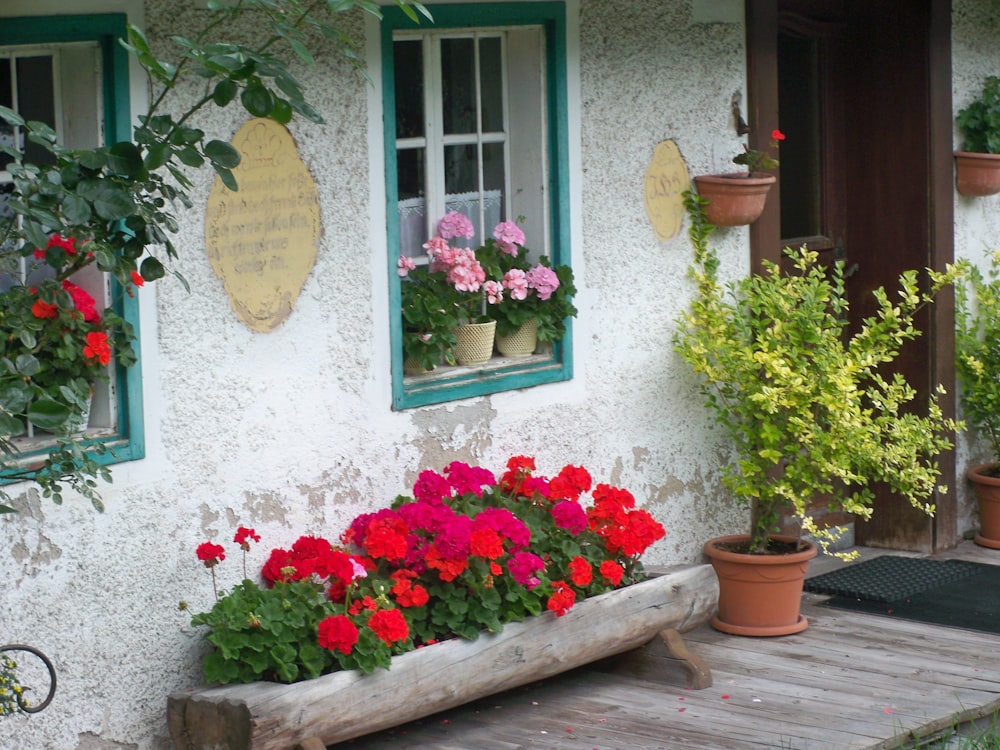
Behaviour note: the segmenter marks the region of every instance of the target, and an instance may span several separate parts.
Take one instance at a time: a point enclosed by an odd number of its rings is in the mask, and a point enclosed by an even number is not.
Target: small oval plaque
[[[675,142],[667,139],[656,146],[652,160],[646,172],[644,189],[646,213],[660,241],[666,241],[675,236],[680,230],[685,213],[682,192],[689,189],[691,182],[686,165]]]

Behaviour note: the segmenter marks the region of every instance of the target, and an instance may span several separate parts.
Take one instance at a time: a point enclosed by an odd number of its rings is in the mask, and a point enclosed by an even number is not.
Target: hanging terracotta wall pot
[[[980,530],[973,540],[978,545],[994,549],[1000,549],[1000,477],[992,476],[989,472],[995,468],[994,463],[970,468],[966,475],[972,483],[978,506]]]
[[[757,220],[763,211],[769,191],[776,180],[774,175],[759,173],[734,173],[730,174],[696,176],[694,179],[699,195],[709,201],[705,208],[706,217],[710,223],[716,226],[736,226],[749,224]]]
[[[955,152],[956,176],[956,188],[960,194],[970,197],[980,197],[1000,193],[1000,155],[974,152]]]
[[[802,592],[809,561],[818,554],[816,546],[806,541],[802,549],[784,554],[750,554],[734,551],[749,542],[749,535],[731,535],[708,540],[703,548],[718,577],[720,590],[718,614],[711,622],[712,627],[725,633],[744,636],[777,636],[797,633],[806,629],[808,622],[800,613]],[[789,536],[773,536],[771,540],[787,544],[792,550],[799,537]]]

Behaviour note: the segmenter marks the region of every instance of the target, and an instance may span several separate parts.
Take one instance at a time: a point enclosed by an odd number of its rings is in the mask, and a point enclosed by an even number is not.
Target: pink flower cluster
[[[524,245],[525,241],[525,236],[522,230],[515,223],[508,220],[497,225],[494,230],[493,236],[496,241],[499,248],[504,252],[514,257],[518,256],[518,247]]]

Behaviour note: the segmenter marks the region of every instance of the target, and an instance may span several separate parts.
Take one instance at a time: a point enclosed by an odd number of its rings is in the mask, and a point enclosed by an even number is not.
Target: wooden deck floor
[[[699,691],[687,689],[685,674],[677,663],[649,651],[643,654],[641,675],[619,660],[593,665],[384,732],[337,745],[337,750],[734,750],[768,748],[787,750],[841,750],[912,747],[912,739],[1000,710],[1000,636],[829,609],[819,605],[825,597],[806,594],[803,609],[811,624],[802,634],[770,639],[751,639],[723,635],[706,626],[684,635],[691,650],[708,661],[714,677],[713,687]],[[967,543],[943,556],[1000,564],[1000,553]],[[815,561],[811,575],[826,571],[838,561]],[[865,559],[884,552],[863,549]]]

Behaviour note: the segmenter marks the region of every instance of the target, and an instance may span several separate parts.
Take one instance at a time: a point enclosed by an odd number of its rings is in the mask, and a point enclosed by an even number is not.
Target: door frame
[[[930,21],[928,31],[928,121],[929,145],[928,226],[930,266],[939,272],[954,260],[953,129],[952,99],[951,0],[930,0]],[[772,129],[778,128],[778,69],[777,46],[778,11],[777,0],[745,0],[747,71],[747,118],[751,128],[748,138],[751,148],[766,150]],[[946,393],[940,396],[939,403],[946,416],[955,417],[954,293],[950,287],[940,292],[931,311],[930,330],[923,332],[929,339],[928,383],[944,385]],[[962,478],[956,474],[955,454],[953,450],[939,456],[942,482],[948,486],[948,492],[935,494],[936,515],[928,523],[926,535],[914,548],[918,551],[932,551],[953,547],[959,542],[957,488]],[[764,260],[780,262],[780,178],[759,220],[750,226],[751,270],[760,271]]]

